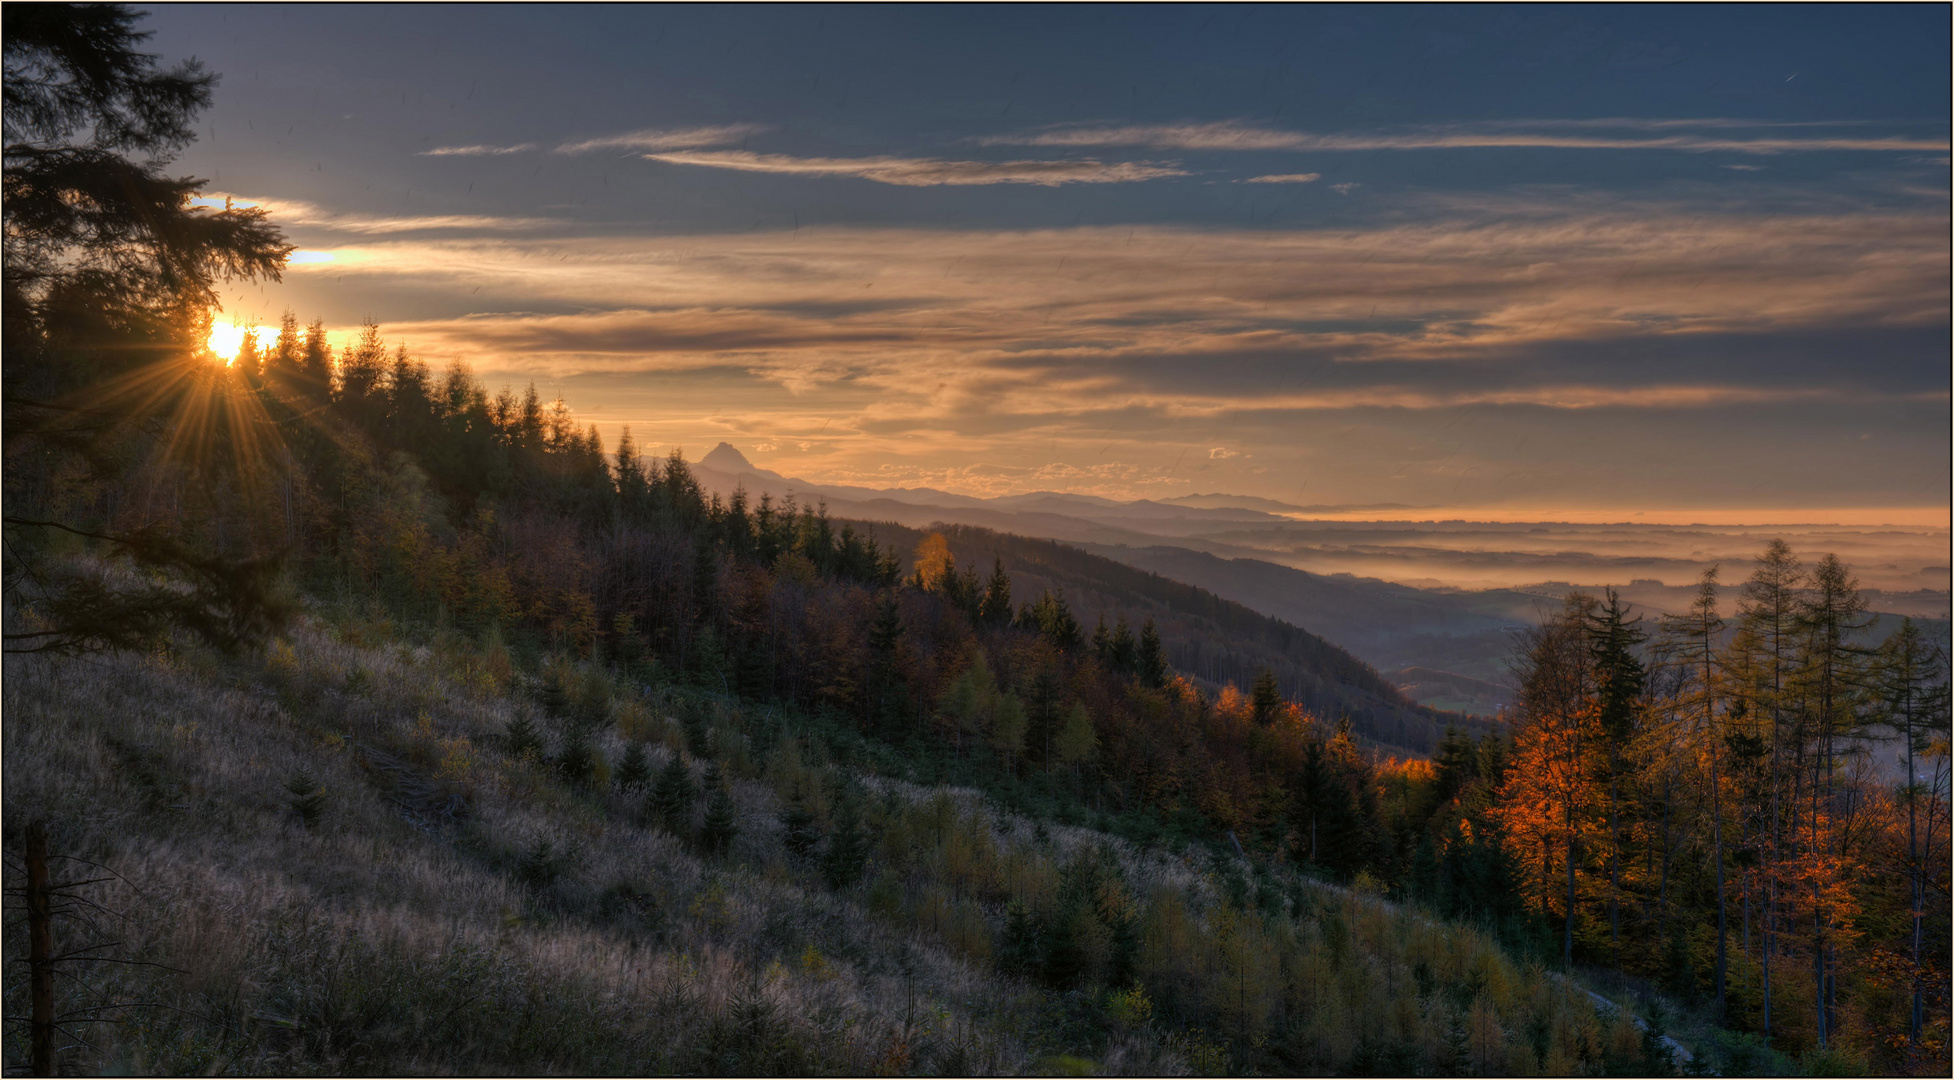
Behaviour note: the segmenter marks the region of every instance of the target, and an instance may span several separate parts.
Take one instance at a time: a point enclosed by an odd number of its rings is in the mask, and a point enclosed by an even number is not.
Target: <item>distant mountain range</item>
[[[1127,501],[1049,491],[983,498],[928,488],[879,488],[810,482],[754,466],[737,448],[722,442],[692,467],[704,487],[725,496],[742,487],[749,496],[824,502],[834,518],[893,523],[918,531],[941,525],[974,526],[1002,534],[1061,541],[1093,554],[1197,588],[1335,643],[1374,668],[1410,699],[1437,709],[1491,715],[1511,700],[1506,678],[1516,630],[1532,624],[1575,585],[1549,579],[1502,589],[1425,588],[1347,573],[1317,573],[1275,560],[1321,564],[1417,566],[1450,558],[1455,565],[1506,559],[1511,566],[1542,558],[1519,545],[1551,530],[1523,524],[1484,524],[1471,536],[1438,537],[1430,524],[1312,520],[1312,516],[1418,509],[1400,503],[1301,505],[1252,496],[1212,493]],[[1580,560],[1571,569],[1620,583],[1623,597],[1651,613],[1680,608],[1693,596],[1693,565],[1645,564],[1574,546],[1601,542],[1599,536],[1554,533],[1541,539],[1549,548],[1568,544],[1551,558]],[[1948,635],[1946,590],[1867,591],[1872,610],[1912,615],[1944,640]],[[1871,629],[1880,638],[1898,621],[1891,614]],[[1571,568],[1541,561],[1542,570]]]

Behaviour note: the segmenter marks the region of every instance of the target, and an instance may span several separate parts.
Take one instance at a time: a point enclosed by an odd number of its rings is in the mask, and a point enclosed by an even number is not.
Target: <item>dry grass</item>
[[[1593,1073],[1635,1051],[1627,1019],[1602,1020],[1579,989],[1517,965],[1483,935],[1293,876],[1230,882],[1241,869],[1132,845],[1104,834],[1006,815],[973,789],[928,789],[881,777],[844,777],[790,733],[768,735],[729,703],[637,691],[590,671],[568,673],[582,715],[606,717],[591,737],[602,762],[620,761],[628,740],[645,742],[654,774],[687,746],[684,718],[706,728],[728,775],[741,829],[729,850],[715,857],[645,821],[639,797],[566,781],[552,764],[568,732],[532,704],[534,685],[496,644],[401,645],[383,619],[315,621],[248,661],[191,651],[169,656],[7,661],[4,778],[8,850],[31,818],[48,820],[54,849],[109,865],[131,882],[92,886],[96,900],[126,915],[120,956],[166,966],[79,965],[63,986],[64,1009],[103,999],[151,1006],[103,1012],[64,1052],[70,1069],[156,1072],[641,1073],[949,1073],[1447,1070],[1519,1074]],[[1131,983],[1059,993],[1001,971],[1010,905],[1054,920],[1070,879],[1092,864],[1114,867],[1100,910],[1131,917]],[[801,790],[824,825],[844,781],[854,785],[875,845],[863,882],[836,894],[782,846],[782,798]],[[1087,918],[1074,939],[1087,973],[1108,971],[1114,931]],[[326,791],[324,808],[308,828],[287,785],[301,773]],[[543,735],[543,753],[510,756],[504,734],[522,716]],[[21,1032],[8,1032],[7,1059],[22,1060]]]

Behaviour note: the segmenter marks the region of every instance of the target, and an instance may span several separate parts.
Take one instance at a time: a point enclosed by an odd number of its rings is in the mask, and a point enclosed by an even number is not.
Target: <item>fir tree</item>
[[[867,866],[870,844],[860,816],[858,801],[852,792],[843,792],[837,803],[834,830],[821,863],[822,878],[831,890],[847,889],[859,880]]]
[[[1285,702],[1278,683],[1272,671],[1264,667],[1253,685],[1251,693],[1251,713],[1253,721],[1258,725],[1265,726],[1272,724],[1282,713]]]
[[[807,794],[802,786],[796,785],[794,792],[783,808],[780,819],[783,827],[783,845],[790,856],[799,862],[810,858],[825,836],[819,821],[809,807]]]
[[[1169,672],[1164,650],[1154,621],[1150,616],[1143,624],[1139,643],[1138,668],[1143,685],[1156,689],[1165,687]]]
[[[1010,581],[1002,566],[1001,558],[997,558],[979,605],[979,622],[986,627],[999,628],[1009,624],[1012,617],[1012,605]]]
[[[899,600],[893,590],[887,590],[877,604],[875,620],[870,624],[867,643],[870,658],[867,685],[868,720],[872,729],[889,741],[898,741],[906,732],[906,693],[899,665],[898,650],[903,632]]]
[[[517,711],[506,727],[503,740],[506,751],[511,758],[521,759],[527,753],[541,753],[542,741],[540,733],[526,711]]]
[[[1115,671],[1129,674],[1136,670],[1138,658],[1136,642],[1125,615],[1123,613],[1118,619],[1109,644],[1110,668]]]
[[[628,746],[616,773],[615,782],[618,789],[628,794],[643,790],[651,783],[651,774],[645,744],[640,740],[633,740]]]
[[[719,763],[715,761],[707,766],[704,781],[707,799],[700,836],[701,846],[712,854],[723,854],[728,849],[739,831],[737,809]]]
[[[690,772],[679,754],[674,753],[661,773],[652,794],[651,808],[667,829],[675,835],[683,836],[689,831],[691,811],[697,796]]]

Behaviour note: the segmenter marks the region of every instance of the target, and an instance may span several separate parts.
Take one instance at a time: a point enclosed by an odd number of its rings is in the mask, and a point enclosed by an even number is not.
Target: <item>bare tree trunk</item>
[[[55,1076],[57,1070],[54,1047],[52,914],[48,868],[47,836],[44,822],[37,820],[28,825],[26,840],[27,892],[31,1009],[30,1028],[32,1070],[36,1076]]]

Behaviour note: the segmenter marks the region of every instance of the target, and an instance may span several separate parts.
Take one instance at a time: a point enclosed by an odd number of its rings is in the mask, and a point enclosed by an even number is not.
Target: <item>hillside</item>
[[[1059,589],[1085,622],[1102,617],[1109,626],[1124,617],[1136,629],[1147,618],[1155,619],[1171,665],[1213,694],[1228,684],[1246,689],[1264,669],[1273,673],[1284,695],[1315,715],[1332,718],[1349,715],[1359,736],[1397,753],[1431,754],[1448,724],[1483,731],[1487,720],[1461,712],[1445,713],[1417,704],[1363,660],[1327,638],[1222,597],[1177,575],[1166,575],[1068,544],[1001,533],[975,526],[943,525],[934,530],[945,536],[959,565],[983,570],[999,560],[1023,594]],[[897,550],[912,551],[926,532],[883,522],[863,525]],[[1326,619],[1315,623],[1346,630],[1348,621]]]
[[[452,633],[403,638],[404,627],[353,609],[319,609],[284,642],[235,661],[193,646],[148,657],[7,660],[4,775],[10,858],[26,821],[46,820],[51,851],[95,865],[77,894],[104,911],[121,943],[65,964],[55,1006],[105,1020],[61,1052],[66,1070],[154,1073],[649,1073],[786,1074],[1392,1072],[1550,1073],[1667,1069],[1673,1061],[1624,1013],[1506,954],[1484,935],[1264,864],[1158,847],[1009,813],[970,788],[927,788],[861,772],[832,758],[819,731],[712,696],[639,692],[588,668],[571,673],[573,718],[535,703],[545,685]],[[672,770],[697,788],[724,774],[726,797],[661,812]],[[80,920],[57,920],[60,949],[97,940]],[[22,955],[23,920],[8,921],[8,955]],[[7,990],[9,1014],[25,1014],[24,979]],[[7,1060],[22,1060],[21,1032],[9,1026]]]

